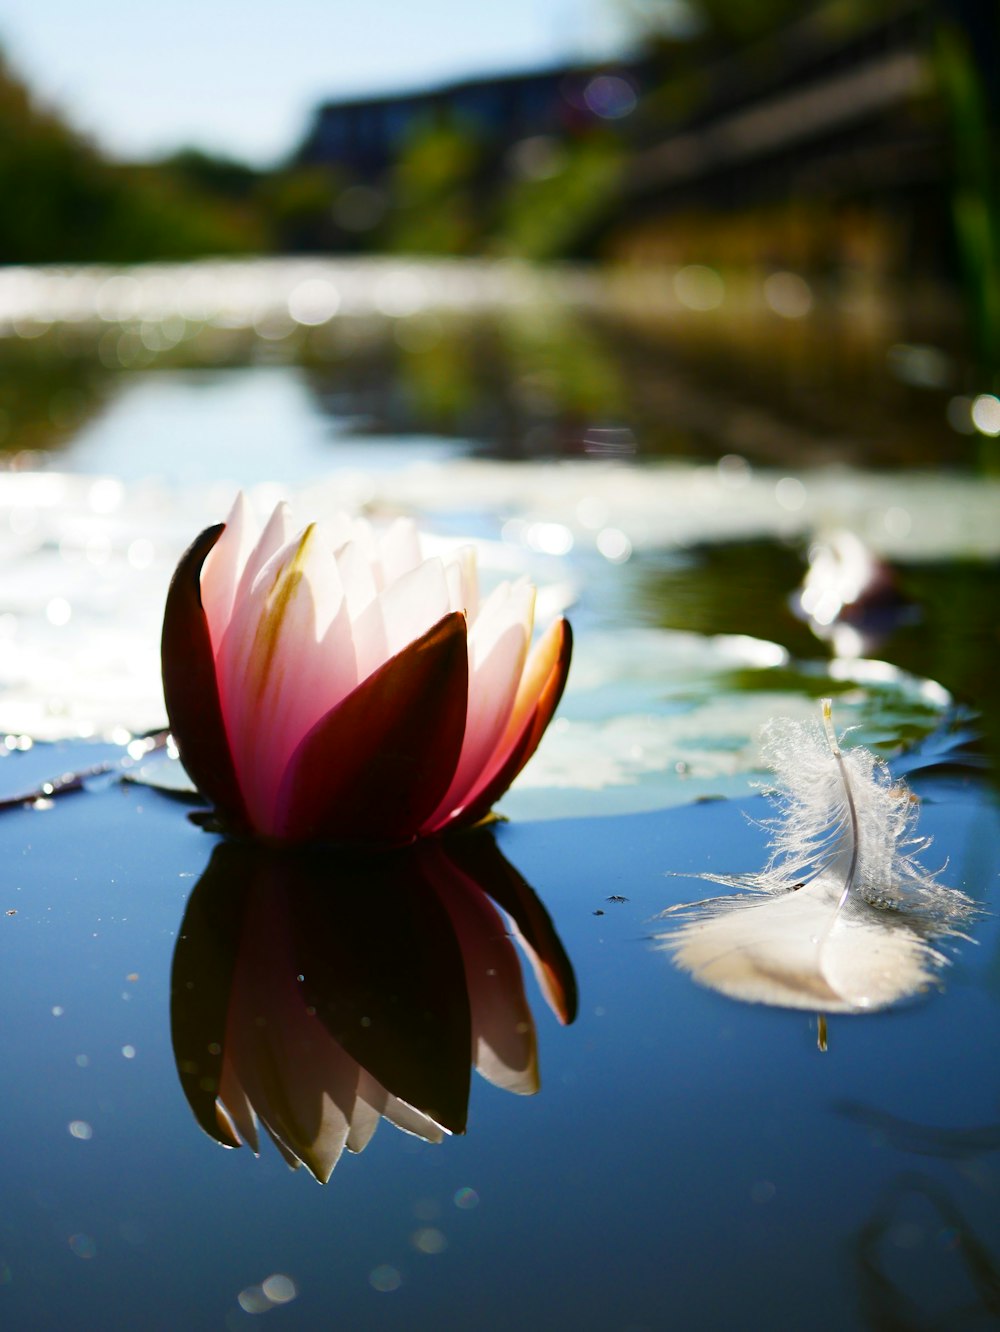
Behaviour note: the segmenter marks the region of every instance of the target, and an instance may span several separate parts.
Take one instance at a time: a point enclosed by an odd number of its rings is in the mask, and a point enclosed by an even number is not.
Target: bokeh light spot
[[[288,1275],[277,1273],[266,1278],[261,1284],[261,1288],[264,1294],[272,1304],[279,1305],[288,1303],[295,1299],[298,1293],[295,1282]]]
[[[411,1237],[414,1248],[425,1255],[434,1255],[442,1252],[448,1247],[448,1241],[443,1232],[434,1227],[422,1227],[415,1231]]]
[[[383,1292],[390,1292],[398,1289],[402,1282],[401,1273],[394,1267],[387,1264],[381,1264],[373,1269],[369,1275],[369,1282],[376,1291]]]
[[[76,1256],[82,1259],[91,1259],[95,1257],[97,1252],[97,1245],[93,1238],[83,1233],[76,1233],[69,1237],[69,1247]]]
[[[674,291],[681,304],[692,310],[701,311],[708,311],[716,309],[723,303],[725,296],[725,287],[722,277],[713,269],[705,265],[693,264],[680,268],[674,278]]]
[[[989,437],[995,437],[1000,436],[1000,399],[991,394],[980,394],[973,400],[971,410],[971,418],[974,426],[980,433]]]
[[[773,312],[786,319],[800,319],[809,314],[813,304],[812,292],[807,282],[800,275],[790,272],[782,271],[770,274],[764,281],[764,295],[766,303]]]

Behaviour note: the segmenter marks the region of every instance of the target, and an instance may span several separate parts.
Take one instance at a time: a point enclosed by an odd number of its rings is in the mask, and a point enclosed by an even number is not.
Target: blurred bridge
[[[846,10],[834,0],[760,42],[665,84],[645,102],[637,122],[619,196],[595,224],[585,246],[594,249],[615,233],[682,213],[737,211],[791,199],[829,204],[844,201],[876,202],[909,215],[935,234],[925,248],[932,248],[947,229],[948,193],[954,177],[954,129],[941,96],[935,44],[944,24],[965,35],[991,98],[997,95],[997,63],[989,57],[1000,52],[997,6],[973,0],[909,0]]]

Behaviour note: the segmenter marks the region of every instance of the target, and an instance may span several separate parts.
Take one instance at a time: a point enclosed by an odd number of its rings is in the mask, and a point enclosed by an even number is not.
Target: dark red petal
[[[427,632],[381,666],[314,726],[294,752],[279,791],[276,824],[279,841],[295,842],[320,839],[334,842],[396,844],[411,840],[446,792],[458,762],[465,730],[468,688],[468,653],[465,615],[455,612],[445,616]]]
[[[164,694],[170,727],[186,770],[200,792],[233,821],[245,825],[247,820],[223,720],[208,624],[201,600],[200,580],[203,563],[225,528],[224,523],[206,529],[183,555],[174,574],[167,594],[161,642],[161,657]]]
[[[568,621],[562,620],[563,633],[558,656],[541,691],[536,706],[530,713],[505,763],[477,796],[457,814],[455,818],[443,826],[449,828],[468,827],[485,817],[495,803],[505,792],[534,753],[563,693],[568,675],[572,651],[572,631]]]

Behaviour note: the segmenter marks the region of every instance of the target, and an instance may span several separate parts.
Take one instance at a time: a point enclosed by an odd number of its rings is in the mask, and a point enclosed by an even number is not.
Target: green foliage
[[[616,191],[622,164],[622,145],[609,134],[596,133],[566,145],[551,171],[539,176],[522,178],[511,183],[502,202],[499,238],[504,249],[516,255],[534,259],[546,259],[572,252],[589,227],[607,208]]]
[[[874,16],[871,0],[822,0],[818,3],[803,4],[801,0],[701,0],[621,0],[623,12],[648,45],[662,44],[680,54],[685,47],[700,55],[706,49],[734,49],[765,41],[774,34],[802,22],[834,31],[846,32],[865,24]],[[900,0],[880,0],[880,8],[884,14],[900,7]]]
[[[387,231],[388,248],[417,253],[460,254],[476,250],[482,234],[482,221],[476,186],[481,160],[481,148],[473,132],[445,119],[426,122],[405,144],[392,172],[390,186],[391,208]]]
[[[113,165],[57,117],[36,107],[24,85],[12,74],[0,56],[0,195],[6,204],[0,215],[0,263],[111,261],[126,262],[155,258],[177,258],[206,253],[223,253],[253,248],[261,238],[243,215],[198,190],[181,174],[166,168],[138,168]]]
[[[312,251],[334,248],[336,231],[333,220],[334,203],[344,184],[335,170],[322,166],[292,166],[262,178],[257,190],[256,200],[271,247],[280,251]]]
[[[974,54],[965,34],[951,25],[942,25],[937,34],[936,48],[938,79],[952,126],[954,176],[952,202],[956,239],[964,277],[967,305],[977,357],[983,369],[992,374],[1000,373],[1000,198],[992,130],[986,97]]]
[[[258,189],[262,173],[237,160],[209,153],[195,147],[185,147],[170,155],[159,164],[167,174],[190,189],[221,199],[244,202],[250,200]]]

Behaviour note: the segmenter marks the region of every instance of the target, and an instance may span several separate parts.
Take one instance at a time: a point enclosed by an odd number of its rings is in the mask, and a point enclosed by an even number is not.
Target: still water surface
[[[185,805],[154,788],[93,776],[83,792],[4,811],[3,1056],[11,1091],[0,1114],[8,1149],[0,1213],[0,1309],[6,1327],[239,1328],[263,1312],[286,1326],[473,1328],[988,1327],[1000,1316],[998,819],[989,774],[953,746],[972,730],[995,748],[997,494],[945,417],[955,387],[905,390],[886,368],[895,336],[836,343],[830,366],[804,357],[824,336],[813,324],[789,353],[787,326],[775,324],[769,380],[730,325],[643,328],[608,318],[588,281],[526,294],[491,273],[443,312],[427,299],[432,269],[337,287],[329,272],[296,275],[253,320],[194,311],[189,273],[183,330],[167,308],[139,319],[134,275],[104,275],[102,326],[53,305],[9,335],[0,356],[39,390],[7,396],[17,464],[0,476],[0,732],[9,734],[0,795],[17,795],[66,770],[124,757],[128,735],[163,725],[156,652],[163,591],[179,551],[245,487],[262,505],[289,493],[304,516],[345,504],[378,518],[412,512],[436,541],[475,540],[486,581],[527,571],[540,582],[542,618],[567,607],[578,641],[569,691],[540,752],[500,807],[511,819],[432,867],[393,861],[372,872],[342,861],[307,870],[224,867]],[[758,727],[770,716],[808,717],[832,693],[839,723],[913,773],[929,864],[992,911],[950,946],[941,986],[898,1011],[830,1020],[826,1052],[818,1048],[818,1015],[742,1005],[695,986],[657,946],[660,911],[718,890],[691,876],[757,870],[765,860]],[[274,1115],[310,1117],[318,1084],[346,1104],[362,1069],[401,1100],[434,1105],[459,1133],[433,1143],[393,1127],[408,1115],[391,1104],[372,1139],[360,1123],[325,1187],[289,1167],[263,1133],[259,1155],[224,1148],[204,1098],[224,1051]],[[791,610],[813,541],[846,527],[897,569],[896,612],[860,656],[822,639]],[[526,942],[520,969],[489,913],[466,916],[470,881],[490,893]],[[499,998],[466,986],[469,952],[495,947]],[[873,385],[849,439],[830,405],[857,381]],[[451,1038],[428,1043],[419,1014],[447,1015]],[[491,1041],[471,1047],[468,1023],[490,1012]],[[309,1007],[340,1042],[312,1040]],[[381,1035],[359,1037],[359,1012]],[[900,442],[916,421],[912,457]]]

